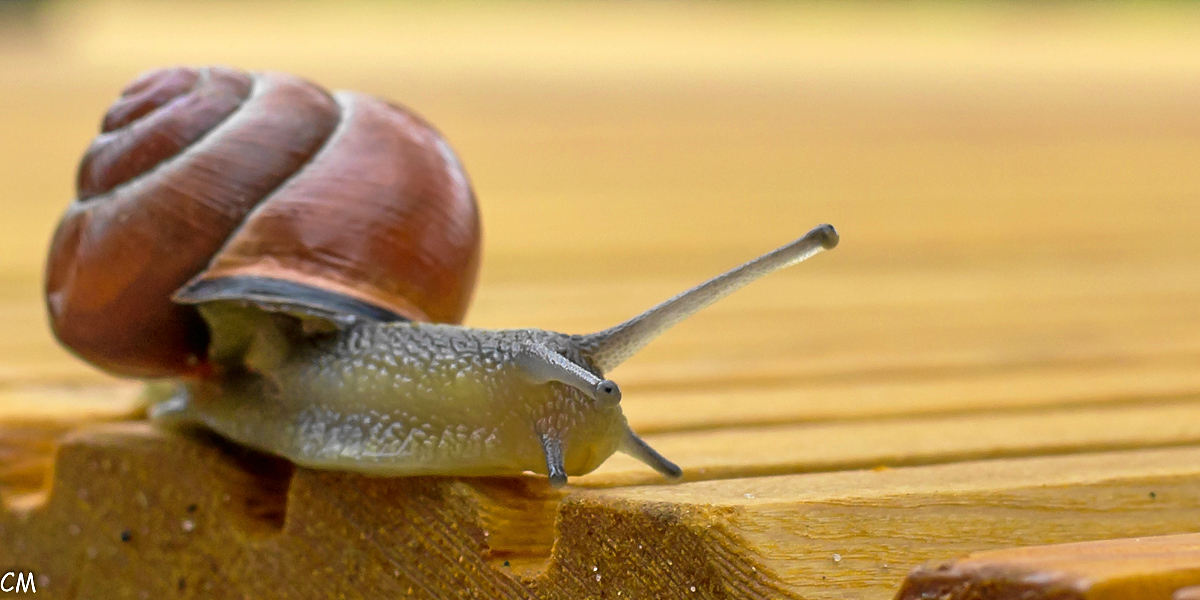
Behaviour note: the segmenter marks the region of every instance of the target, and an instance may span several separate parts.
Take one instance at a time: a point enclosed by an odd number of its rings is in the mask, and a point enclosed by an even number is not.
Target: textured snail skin
[[[386,475],[497,475],[530,472],[548,474],[547,458],[541,441],[545,435],[562,446],[565,475],[582,475],[595,469],[616,450],[630,432],[619,405],[595,401],[578,390],[558,382],[535,383],[526,378],[513,359],[519,346],[532,342],[545,344],[572,360],[587,364],[568,336],[539,330],[481,330],[445,325],[370,322],[298,347],[284,363],[262,374],[262,379],[241,390],[212,388],[193,392],[200,397],[176,402],[173,411],[159,410],[156,416],[199,423],[239,443],[287,457],[295,463],[314,468],[347,470]],[[246,401],[257,392],[263,394],[266,401]]]
[[[204,376],[211,371],[206,358],[209,331],[193,307],[173,302],[172,295],[189,280],[273,282],[268,288],[292,297],[309,288],[355,299],[371,313],[397,319],[460,322],[472,293],[479,262],[480,226],[473,193],[461,165],[439,133],[411,112],[360,93],[330,93],[297,77],[278,73],[249,74],[223,68],[175,68],[152,72],[129,85],[106,115],[101,132],[80,163],[77,199],[68,209],[55,234],[47,264],[46,295],[52,329],[63,344],[88,361],[112,373],[137,377]]]

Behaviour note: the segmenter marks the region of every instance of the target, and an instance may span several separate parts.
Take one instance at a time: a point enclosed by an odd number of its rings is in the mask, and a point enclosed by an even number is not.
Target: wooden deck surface
[[[399,595],[574,598],[890,598],[909,569],[925,561],[1003,547],[1195,532],[1200,521],[1200,49],[1200,8],[1189,5],[970,5],[836,6],[635,4],[263,4],[102,2],[54,5],[37,14],[0,10],[0,420],[0,488],[9,508],[0,518],[0,567],[37,571],[51,597],[162,597],[373,597]],[[182,438],[127,419],[138,387],[99,374],[58,348],[47,331],[39,286],[44,247],[71,190],[76,162],[117,90],[143,69],[179,63],[283,70],[400,100],[435,122],[461,154],[480,198],[485,235],[483,275],[467,323],[487,327],[529,326],[583,333],[609,326],[715,273],[829,221],[843,236],[838,250],[756,284],[681,325],[614,373],[632,427],[685,469],[685,483],[669,485],[634,460],[618,455],[559,495],[535,480],[378,480],[289,469],[209,440]]]

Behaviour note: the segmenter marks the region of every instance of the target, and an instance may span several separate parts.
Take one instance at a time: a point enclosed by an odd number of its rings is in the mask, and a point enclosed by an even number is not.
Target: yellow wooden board
[[[244,4],[108,0],[0,10],[0,422],[0,493],[10,509],[0,520],[5,552],[1,564],[43,571],[51,598],[103,583],[110,597],[180,595],[274,597],[416,595],[596,597],[888,598],[911,566],[995,547],[1195,532],[1195,467],[1200,461],[1200,141],[1200,8],[1185,4],[959,5],[838,5],[263,2]],[[135,423],[69,433],[85,422],[129,420],[139,415],[138,387],[96,372],[57,346],[46,325],[39,283],[46,243],[72,192],[75,167],[105,108],[127,81],[146,69],[180,63],[291,71],[329,86],[364,90],[406,103],[435,123],[459,151],[479,197],[484,225],[483,269],[468,323],[486,327],[534,326],[581,334],[608,326],[826,221],[838,226],[843,242],[835,251],[749,287],[676,328],[614,373],[632,426],[685,469],[686,484],[668,485],[640,464],[619,455],[559,495],[534,480],[390,481],[291,470],[208,440],[176,438]],[[440,527],[427,543],[401,524],[406,515]],[[436,515],[411,502],[435,496],[451,503]],[[410,542],[436,555],[432,561],[410,560]],[[81,484],[89,473],[105,473],[104,483]],[[230,490],[228,501],[203,486]]]
[[[157,431],[145,423],[95,425],[68,436],[60,449],[50,493],[11,497],[0,521],[8,543],[0,559],[37,565],[53,598],[82,586],[106,597],[160,596],[182,591],[206,597],[325,597],[368,598],[411,592],[424,597],[452,596],[569,598],[613,596],[667,598],[887,598],[908,570],[929,557],[1013,545],[1189,532],[1200,515],[1194,499],[1200,492],[1200,447],[956,463],[934,466],[721,480],[664,486],[551,490],[541,478],[478,479],[380,478],[287,468],[285,463],[204,439]]]

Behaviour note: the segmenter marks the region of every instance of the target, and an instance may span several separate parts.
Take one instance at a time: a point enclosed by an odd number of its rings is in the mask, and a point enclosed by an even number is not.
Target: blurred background
[[[72,198],[77,162],[121,88],[144,70],[177,64],[224,64],[244,69],[291,71],[328,87],[360,89],[409,105],[439,127],[460,153],[480,198],[485,234],[483,272],[468,323],[483,326],[534,326],[581,332],[608,326],[710,275],[792,239],[822,221],[836,224],[844,241],[837,251],[756,285],[673,332],[622,371],[634,390],[685,389],[696,376],[774,378],[826,387],[954,374],[957,382],[1060,366],[1081,376],[1129,368],[1145,394],[1200,390],[1194,371],[1200,343],[1200,5],[1181,3],[1009,3],[457,2],[9,1],[0,2],[0,378],[7,387],[97,383],[106,379],[59,349],[47,331],[40,289],[45,248],[58,217]]]

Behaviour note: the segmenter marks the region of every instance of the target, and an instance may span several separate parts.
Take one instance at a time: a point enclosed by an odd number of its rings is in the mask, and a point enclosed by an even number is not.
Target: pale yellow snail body
[[[124,304],[89,297],[90,290],[71,288],[97,239],[102,239],[111,215],[64,221],[51,251],[47,296],[56,332],[73,349],[109,370],[134,375],[180,377],[179,394],[153,407],[152,416],[164,423],[199,424],[239,443],[288,458],[303,466],[391,475],[501,475],[531,472],[547,475],[554,486],[595,469],[615,451],[626,452],[671,478],[682,472],[635,435],[621,412],[619,387],[604,376],[669,327],[755,279],[837,245],[834,228],[823,224],[794,242],[709,281],[615,327],[591,335],[570,335],[531,329],[485,330],[423,320],[458,320],[465,308],[478,258],[478,222],[472,194],[456,158],[437,134],[402,109],[401,128],[391,134],[368,122],[372,143],[355,143],[357,134],[347,132],[364,110],[340,93],[332,104],[343,111],[328,140],[300,164],[301,174],[287,177],[242,212],[213,254],[180,262],[201,263],[189,273],[168,264],[172,279],[152,287],[172,291],[141,314],[181,315],[203,323],[203,332],[177,327],[172,319],[160,328],[185,330],[180,342],[152,339],[150,354],[140,357],[138,340],[121,327],[149,330],[115,318],[130,312]],[[370,165],[366,178],[386,181],[356,196],[330,186],[327,178],[354,187],[346,173]],[[414,266],[453,265],[463,273],[458,279],[412,271]],[[134,359],[129,367],[108,358],[108,343]],[[344,146],[355,150],[348,168],[330,156]],[[393,265],[421,285],[392,284]],[[402,260],[391,255],[411,237],[420,238],[419,252],[399,250]],[[118,280],[150,279],[144,264],[133,274],[118,272]],[[379,160],[378,154],[391,147],[402,151],[398,159]],[[126,201],[118,191],[103,199],[113,205]],[[312,206],[330,201],[349,202],[331,209]],[[182,349],[173,356],[153,354],[167,347]],[[313,216],[334,215],[332,220],[296,222]],[[162,78],[177,88],[178,70]],[[416,169],[415,175],[398,178],[389,173]],[[347,257],[365,260],[349,267]]]

